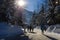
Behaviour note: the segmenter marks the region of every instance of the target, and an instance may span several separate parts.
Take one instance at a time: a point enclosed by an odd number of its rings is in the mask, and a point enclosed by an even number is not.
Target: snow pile
[[[18,34],[22,34],[23,32],[23,30],[17,26],[16,25],[12,27],[11,26],[11,25],[6,24],[8,23],[0,23],[0,38],[8,37],[9,36],[13,36]]]
[[[55,24],[57,25],[52,25],[48,27],[47,31],[50,32],[60,33],[60,24]]]
[[[57,38],[56,39],[60,40],[60,34],[52,32],[44,32],[44,34],[49,36],[53,38]]]

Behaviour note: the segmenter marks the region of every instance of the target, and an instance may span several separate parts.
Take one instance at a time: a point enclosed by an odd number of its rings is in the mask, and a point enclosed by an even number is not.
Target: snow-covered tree
[[[43,4],[41,10],[37,16],[36,21],[37,26],[38,25],[42,24],[46,24],[46,14],[44,12],[44,7]]]

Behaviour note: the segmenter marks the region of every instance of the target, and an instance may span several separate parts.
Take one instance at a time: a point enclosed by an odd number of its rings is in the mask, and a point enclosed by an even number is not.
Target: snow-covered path
[[[44,35],[41,32],[40,29],[38,29],[37,28],[34,30],[34,33],[30,33],[28,32],[26,34],[29,37],[29,39],[31,39],[31,40],[57,40],[57,39],[60,40],[60,39],[58,39],[58,37],[57,37],[58,35],[55,34],[55,35],[51,35],[51,33],[49,34],[49,32],[45,32]],[[56,35],[56,37],[52,37]],[[48,35],[47,35],[48,34]],[[50,36],[49,35],[50,35]]]

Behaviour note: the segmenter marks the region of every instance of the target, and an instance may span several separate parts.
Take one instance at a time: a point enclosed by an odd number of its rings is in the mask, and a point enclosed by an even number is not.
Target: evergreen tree
[[[36,21],[37,25],[44,24],[46,24],[46,14],[44,12],[44,7],[43,4],[41,10],[37,16]]]
[[[0,0],[0,22],[5,21],[6,21],[6,0]]]
[[[49,20],[50,20],[49,24],[56,24],[57,22],[56,17],[54,17],[58,14],[54,13],[56,11],[54,11],[56,7],[56,5],[57,7],[59,3],[56,3],[56,0],[49,0],[49,6],[52,8],[49,8],[49,12],[50,12],[49,16]],[[57,0],[57,2],[58,2],[58,1]]]

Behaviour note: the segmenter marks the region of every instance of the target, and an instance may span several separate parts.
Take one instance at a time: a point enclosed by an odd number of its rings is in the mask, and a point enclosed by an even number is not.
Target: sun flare
[[[18,0],[15,2],[17,6],[25,6],[25,4],[26,4],[24,0]]]

